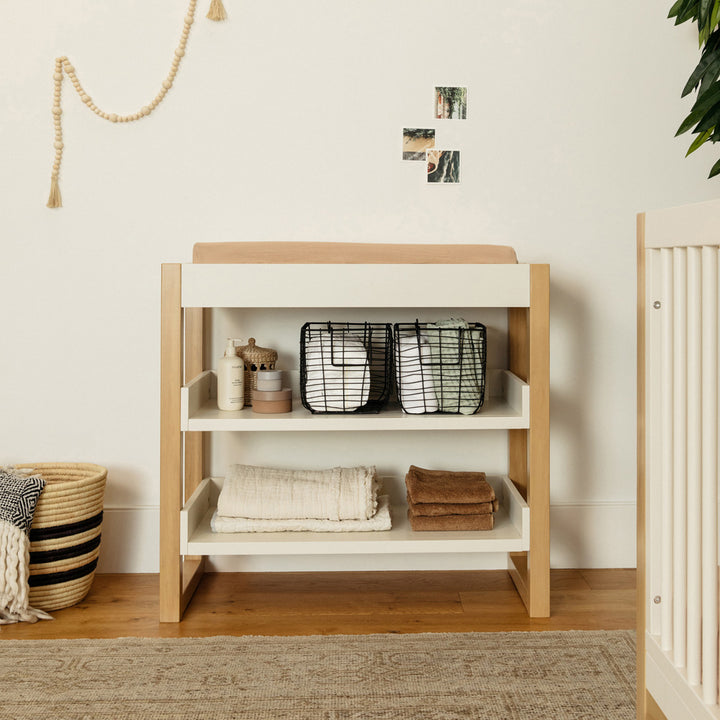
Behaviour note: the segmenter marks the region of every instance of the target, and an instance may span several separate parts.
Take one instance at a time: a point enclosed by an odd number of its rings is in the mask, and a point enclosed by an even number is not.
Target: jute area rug
[[[551,720],[634,720],[635,636],[633,631],[575,631],[571,632],[543,632],[284,637],[221,637],[186,639],[48,640],[4,640],[0,639],[0,718],[18,720],[350,720],[448,720],[465,719],[520,720],[540,718]]]

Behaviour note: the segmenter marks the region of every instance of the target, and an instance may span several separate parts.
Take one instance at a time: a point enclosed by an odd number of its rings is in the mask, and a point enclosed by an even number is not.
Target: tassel
[[[51,186],[49,198],[47,204],[47,208],[57,208],[62,207],[62,200],[57,177],[53,176],[51,182]]]
[[[0,525],[0,567],[3,571],[0,575],[0,625],[22,622],[34,623],[41,619],[54,619],[50,615],[39,609],[32,608],[29,604],[29,572],[30,544],[28,536],[18,527],[8,522],[2,521]]]
[[[210,6],[209,11],[206,17],[211,20],[216,21],[222,21],[227,19],[227,14],[222,2],[222,0],[212,0]]]

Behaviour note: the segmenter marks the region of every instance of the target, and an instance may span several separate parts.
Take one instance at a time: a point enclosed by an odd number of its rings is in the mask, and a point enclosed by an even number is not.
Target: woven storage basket
[[[257,389],[257,374],[259,370],[274,370],[278,357],[277,351],[273,349],[257,346],[255,338],[250,337],[247,345],[236,348],[236,354],[242,358],[245,366],[244,383],[244,406],[252,406],[252,391]]]
[[[30,605],[48,611],[68,607],[79,602],[87,595],[92,583],[99,555],[104,497],[107,469],[96,464],[50,463],[37,463],[16,466],[20,468],[32,469],[47,482],[38,502],[30,532]]]

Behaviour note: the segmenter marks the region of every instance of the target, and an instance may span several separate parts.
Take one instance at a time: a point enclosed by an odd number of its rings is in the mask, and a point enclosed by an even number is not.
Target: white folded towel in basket
[[[311,409],[320,412],[353,411],[368,403],[370,388],[370,371],[367,351],[363,342],[359,337],[344,332],[314,331],[305,346],[305,398]]]
[[[404,411],[411,414],[433,413],[438,411],[438,406],[433,375],[430,364],[432,359],[431,348],[426,336],[414,331],[411,335],[399,336],[395,350],[396,377],[399,397]]]
[[[386,494],[378,497],[378,505],[376,513],[370,519],[360,520],[333,520],[310,518],[296,518],[262,519],[238,517],[224,517],[214,512],[211,521],[212,532],[223,533],[252,532],[284,532],[299,531],[322,532],[352,532],[385,531],[391,529],[391,516],[389,506],[389,498]]]
[[[325,470],[292,470],[235,464],[230,465],[219,496],[217,512],[219,516],[262,519],[287,519],[310,518],[338,521],[353,520],[367,520],[375,514],[377,507],[377,477],[375,467],[334,468]]]

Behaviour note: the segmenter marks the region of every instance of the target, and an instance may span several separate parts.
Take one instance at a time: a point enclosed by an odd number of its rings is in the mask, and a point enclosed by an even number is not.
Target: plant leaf
[[[717,28],[718,22],[720,19],[720,0],[715,0],[712,11],[710,20],[710,24],[713,31]]]
[[[677,0],[670,9],[668,16],[669,18],[673,17],[677,17],[684,12],[687,5],[692,3],[693,0]]]
[[[706,40],[709,35],[710,28],[709,27],[710,0],[700,0],[698,14],[698,25],[701,35],[704,35]]]
[[[674,14],[669,16],[670,17],[674,16],[676,18],[675,23],[677,25],[681,24],[689,20],[693,20],[697,17],[698,7],[698,0],[687,0],[686,2],[680,3],[676,3],[670,11]]]
[[[687,157],[709,140],[714,130],[711,128],[698,136],[693,142],[690,146],[687,152],[685,157]]]
[[[690,2],[679,14],[676,21],[676,24],[681,24],[689,20],[696,20],[698,13],[698,5],[697,1],[693,2]]]
[[[700,81],[703,80],[706,74],[711,75],[720,72],[720,56],[710,52],[705,52],[700,61],[688,80],[682,92],[681,97],[685,97],[696,88]]]
[[[708,179],[710,179],[714,177],[720,173],[720,160],[718,160],[713,166],[708,177]]]
[[[720,124],[720,105],[716,105],[706,113],[693,130],[693,133],[702,133],[708,130],[711,130]]]
[[[703,114],[711,107],[720,100],[720,82],[715,82],[699,97],[696,100],[690,112],[699,112]]]
[[[668,18],[676,17],[681,11],[684,5],[686,4],[687,0],[676,0],[676,1],[671,8],[668,15]]]
[[[720,102],[720,82],[716,82],[705,92],[703,96],[696,101],[690,112],[676,132],[676,136],[680,135],[690,129],[702,120],[708,112],[716,103]]]

